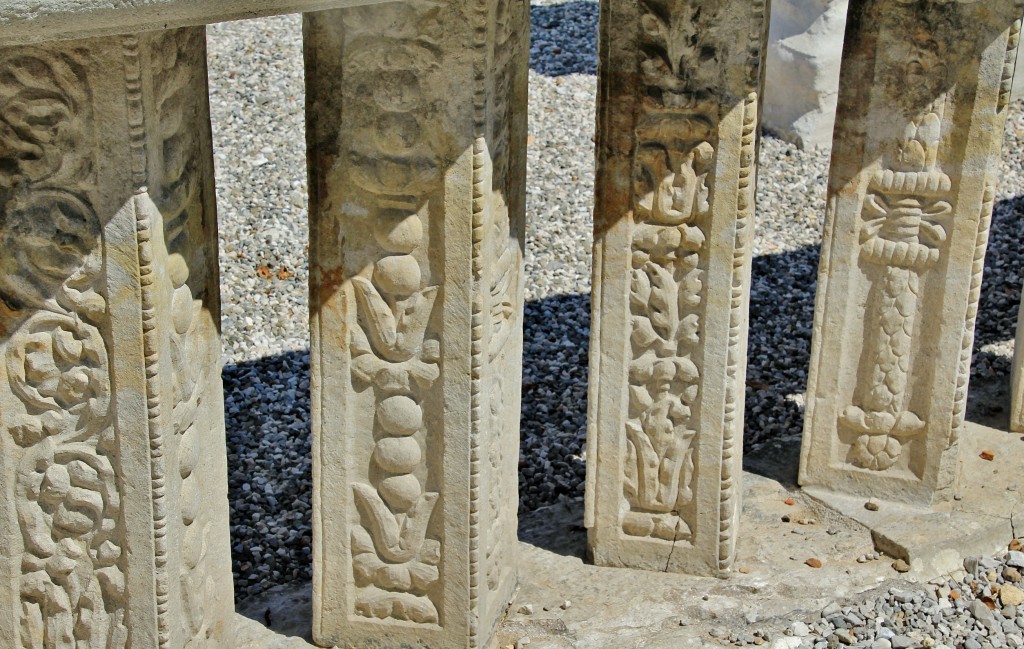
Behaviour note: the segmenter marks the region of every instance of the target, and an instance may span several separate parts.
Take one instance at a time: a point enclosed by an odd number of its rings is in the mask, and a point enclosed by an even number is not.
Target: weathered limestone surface
[[[136,648],[231,647],[233,610],[228,533],[226,466],[221,389],[213,170],[207,95],[204,28],[0,50],[0,470],[0,629],[0,648],[23,649],[79,647]]]
[[[949,500],[954,492],[958,443],[963,426],[974,327],[1003,130],[1024,3],[922,2],[871,0],[850,7],[819,282],[800,479],[803,486],[819,486],[845,493],[922,504]]]
[[[811,148],[831,146],[838,95],[839,76],[848,0],[773,0],[771,10],[771,25],[766,60],[763,126],[774,134],[803,148]]]
[[[739,501],[748,296],[761,64],[766,33],[765,4],[762,0],[640,0],[606,0],[602,5],[598,154],[586,524],[596,564],[712,574],[731,568]]]
[[[514,590],[522,327],[528,5],[527,0],[415,1],[307,15],[305,23],[311,201],[311,293],[314,456],[314,639],[323,644],[370,643],[378,647],[485,647]]]
[[[214,2],[206,0],[81,0],[3,0],[0,4],[0,43],[7,45],[20,45],[56,39],[79,39],[100,36],[210,24],[216,22],[307,11],[316,11],[345,7],[377,4],[388,0],[218,0]]]

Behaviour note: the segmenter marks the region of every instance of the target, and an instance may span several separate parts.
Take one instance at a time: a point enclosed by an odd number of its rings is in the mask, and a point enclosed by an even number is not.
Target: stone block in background
[[[839,75],[848,0],[773,0],[768,52],[767,53],[763,116],[765,130],[802,148],[830,147],[838,97]]]
[[[838,94],[840,61],[842,52],[848,0],[773,0],[771,23],[766,65],[766,85],[764,93],[763,126],[766,131],[801,148],[831,147]],[[1024,63],[1019,56],[1013,84],[1013,99],[1020,98],[1024,93]]]

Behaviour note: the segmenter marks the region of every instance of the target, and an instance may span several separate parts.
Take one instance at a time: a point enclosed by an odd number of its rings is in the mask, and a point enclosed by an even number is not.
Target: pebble
[[[1010,584],[1004,584],[1000,590],[1000,599],[1003,604],[1007,606],[1019,606],[1024,604],[1024,591]]]
[[[519,614],[528,615],[533,615],[535,609],[532,604],[524,604],[519,607],[518,612]]]
[[[1019,588],[1005,581],[1002,575],[1010,568],[1006,563],[1010,558],[1008,553],[1001,557],[969,557],[963,564],[970,570],[960,571],[955,575],[932,580],[927,586],[904,586],[893,588],[853,606],[844,607],[834,602],[822,609],[820,621],[809,627],[808,642],[816,649],[830,649],[850,643],[855,646],[873,649],[944,649],[974,647],[1010,647],[1017,649],[1024,646],[1024,605],[1009,604],[1004,598],[1008,596],[1013,602]],[[1001,599],[1002,609],[994,610],[996,594]],[[789,625],[789,633],[795,637],[794,628],[797,622]],[[994,575],[996,581],[988,582],[989,572]]]
[[[799,621],[793,621],[790,626],[789,629],[792,635],[796,637],[801,638],[808,636],[812,632],[806,623]]]

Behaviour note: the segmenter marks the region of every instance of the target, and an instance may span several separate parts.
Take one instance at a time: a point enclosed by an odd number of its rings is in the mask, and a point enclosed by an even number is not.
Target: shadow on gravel
[[[530,68],[538,74],[552,77],[573,74],[597,75],[597,63],[598,3],[594,1],[575,0],[558,4],[531,6],[531,35]]]
[[[309,354],[295,352],[224,367],[229,461],[232,470],[229,488],[232,527],[244,523],[262,533],[257,541],[233,537],[233,558],[237,592],[240,598],[261,591],[271,584],[310,578],[310,495]],[[520,470],[520,537],[554,552],[582,556],[586,542],[581,517],[585,467],[582,457],[586,431],[590,296],[572,293],[529,302],[525,309],[523,395]],[[748,379],[746,393],[745,469],[792,487],[796,485],[803,411],[801,396],[806,389],[819,250],[814,245],[792,251],[756,257],[753,262]],[[997,427],[1006,426],[1010,361],[981,348],[1013,339],[1021,288],[1020,242],[1024,240],[1024,196],[999,203],[994,217],[980,304],[968,415],[971,421]]]

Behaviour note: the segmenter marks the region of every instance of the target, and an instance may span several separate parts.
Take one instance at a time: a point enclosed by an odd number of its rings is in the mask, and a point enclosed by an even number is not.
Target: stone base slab
[[[1018,436],[969,422],[962,439],[959,498],[941,508],[927,509],[872,499],[871,509],[866,508],[870,499],[831,492],[817,487],[804,488],[803,492],[814,502],[869,529],[876,549],[888,555],[908,561],[914,573],[932,576],[960,569],[965,557],[992,554],[1005,547],[1005,542],[1024,531],[1024,477],[1019,468],[1024,466],[1024,444]],[[992,460],[983,459],[982,453],[992,453]]]
[[[519,565],[521,585],[507,617],[498,628],[497,649],[505,649],[528,636],[530,649],[619,649],[643,643],[644,647],[662,649],[710,646],[712,628],[745,634],[761,629],[778,634],[794,620],[816,619],[825,605],[867,597],[866,592],[925,581],[962,569],[962,554],[992,554],[1009,542],[1012,512],[1017,511],[1017,536],[1024,534],[1024,516],[1017,492],[1009,492],[1015,467],[1024,466],[1024,441],[1018,436],[970,424],[965,432],[963,472],[970,477],[954,512],[934,513],[935,517],[948,516],[942,528],[925,528],[917,517],[913,527],[934,530],[930,547],[925,535],[913,546],[909,534],[898,535],[890,518],[890,527],[871,529],[861,519],[864,501],[859,501],[860,512],[823,506],[819,498],[791,487],[798,439],[766,458],[750,457],[750,463],[762,475],[744,472],[744,504],[734,572],[726,579],[593,566],[587,562],[581,503],[544,508],[524,516],[520,523]],[[263,621],[269,609],[273,629],[289,636],[305,636],[309,627],[309,584],[276,587],[261,598],[239,603],[239,612]],[[239,649],[308,649],[295,637],[292,644],[243,644]],[[915,570],[902,575],[891,568],[895,558],[909,558]],[[957,561],[943,554],[951,547],[940,544],[947,536],[959,543]],[[889,555],[862,563],[857,560],[879,548]],[[997,454],[991,463],[977,457],[986,448]],[[975,534],[963,534],[967,520],[979,526]],[[977,539],[986,533],[997,542],[988,546]],[[906,543],[912,550],[903,556],[895,543]],[[822,562],[822,568],[812,568],[804,562],[813,558]],[[896,510],[881,502],[877,515]],[[977,513],[1010,512],[1005,518]],[[260,627],[260,623],[249,620],[246,627]]]

